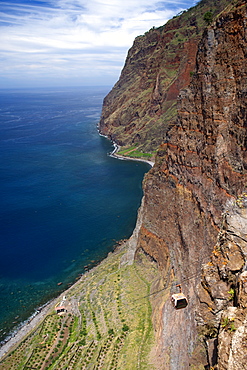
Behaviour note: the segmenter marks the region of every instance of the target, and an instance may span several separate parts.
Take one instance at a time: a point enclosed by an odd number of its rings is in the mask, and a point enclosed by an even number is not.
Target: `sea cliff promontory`
[[[105,99],[100,124],[100,131],[122,147],[124,156],[155,157],[155,164],[145,176],[143,183],[144,194],[135,229],[131,239],[122,242],[113,254],[83,277],[62,296],[55,301],[48,315],[25,338],[3,357],[0,369],[125,369],[147,369],[172,370],[203,369],[233,370],[246,369],[247,318],[247,225],[246,156],[247,68],[246,64],[247,44],[247,6],[244,0],[223,1],[203,0],[193,8],[176,17],[162,28],[154,29],[137,38],[129,52],[120,79]],[[179,283],[188,301],[188,306],[177,311],[170,300],[172,294],[177,292]]]
[[[202,1],[196,6],[174,17],[161,27],[154,27],[143,35],[136,38],[128,53],[125,64],[120,77],[111,91],[104,99],[100,125],[100,131],[122,147],[131,157],[143,154],[153,156],[160,144],[164,142],[168,130],[175,124],[177,115],[177,98],[179,91],[190,83],[194,70],[198,44],[206,25],[205,14],[210,14],[212,18],[219,13],[229,4],[229,0],[216,1],[212,0]]]

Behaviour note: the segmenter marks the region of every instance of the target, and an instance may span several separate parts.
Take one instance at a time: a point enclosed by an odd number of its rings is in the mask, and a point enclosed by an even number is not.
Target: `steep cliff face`
[[[211,10],[213,16],[217,15],[231,0],[203,0],[196,6],[169,21],[165,26],[152,29],[144,35],[137,37],[127,56],[126,62],[119,80],[104,101],[100,126],[101,133],[106,135],[122,146],[126,146],[139,151],[153,153],[164,140],[167,130],[176,122],[176,100],[180,89],[186,87],[191,79],[191,74],[195,66],[195,58],[199,41],[206,24],[203,17],[206,12]]]
[[[246,341],[246,274],[245,270],[246,260],[246,195],[240,196],[245,189],[247,164],[246,159],[246,109],[247,69],[246,62],[247,44],[246,21],[246,2],[238,1],[224,13],[220,15],[215,23],[206,30],[199,45],[195,73],[189,88],[181,91],[178,100],[178,122],[166,134],[165,141],[158,150],[155,165],[145,178],[142,221],[139,227],[137,250],[143,250],[153,258],[159,265],[167,284],[171,284],[171,292],[175,291],[174,282],[181,283],[184,291],[189,300],[188,308],[178,311],[174,310],[169,301],[164,302],[162,313],[162,326],[156,321],[159,342],[156,357],[160,359],[159,369],[202,369],[218,364],[218,369],[245,369],[246,363],[243,346]],[[228,212],[228,216],[222,217],[223,212]],[[235,320],[236,327],[229,326]],[[202,277],[200,270],[204,266]],[[242,350],[237,349],[240,344]]]
[[[247,318],[246,313],[247,225],[247,196],[245,192],[247,181],[247,159],[246,155],[247,141],[247,70],[246,59],[247,53],[246,2],[242,0],[219,2],[204,0],[191,10],[169,22],[164,28],[152,30],[142,37],[136,39],[127,59],[120,79],[105,100],[100,125],[102,132],[121,145],[137,145],[139,150],[151,151],[159,145],[154,166],[144,178],[144,196],[135,232],[129,242],[129,253],[122,262],[129,262],[143,253],[147,255],[159,266],[160,278],[152,287],[153,321],[156,332],[157,347],[152,354],[153,362],[159,370],[196,369],[245,369],[246,363]],[[169,298],[175,291],[179,282],[189,301],[188,307],[182,310],[174,310]],[[202,15],[218,4],[216,21],[200,35]]]

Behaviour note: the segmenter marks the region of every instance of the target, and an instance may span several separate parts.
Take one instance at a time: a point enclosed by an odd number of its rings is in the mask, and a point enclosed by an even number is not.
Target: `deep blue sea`
[[[114,148],[111,142],[98,134],[97,127],[101,111],[103,99],[110,89],[109,87],[89,87],[85,88],[70,88],[19,90],[0,90],[0,303],[0,340],[26,320],[36,309],[68,287],[85,269],[86,265],[93,265],[103,259],[113,248],[116,241],[130,236],[134,228],[142,194],[142,181],[144,174],[151,168],[146,163],[114,159],[108,155]]]

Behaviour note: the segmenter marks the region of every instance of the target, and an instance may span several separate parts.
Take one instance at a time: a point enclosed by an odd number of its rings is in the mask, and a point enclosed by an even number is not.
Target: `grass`
[[[133,158],[145,158],[149,159],[153,156],[152,155],[151,153],[144,153],[137,150],[133,150],[135,151],[131,151],[128,156],[129,156]]]
[[[138,149],[136,145],[132,146],[125,147],[117,152],[118,155],[124,156],[132,158],[145,159],[150,159],[153,157],[154,153],[146,153],[139,150]]]

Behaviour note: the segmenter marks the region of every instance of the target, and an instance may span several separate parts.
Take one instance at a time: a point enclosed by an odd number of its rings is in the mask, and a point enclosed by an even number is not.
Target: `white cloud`
[[[31,76],[38,81],[47,79],[47,83],[51,83],[52,79],[64,79],[72,84],[79,81],[83,84],[83,79],[90,81],[90,76],[93,81],[95,75],[100,83],[100,75],[104,75],[102,81],[106,79],[106,75],[110,76],[109,84],[114,83],[118,77],[128,49],[132,44],[135,37],[142,34],[153,26],[160,26],[180,10],[193,5],[195,1],[189,0],[168,0],[161,2],[154,0],[52,0],[41,3],[33,1],[17,0],[14,4],[9,1],[1,2],[0,17],[0,27],[1,39],[0,50],[1,54],[0,65],[0,85],[1,79],[5,81],[21,78],[28,80]]]

